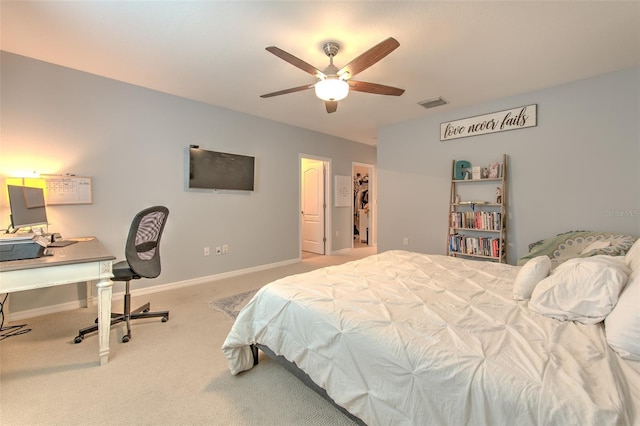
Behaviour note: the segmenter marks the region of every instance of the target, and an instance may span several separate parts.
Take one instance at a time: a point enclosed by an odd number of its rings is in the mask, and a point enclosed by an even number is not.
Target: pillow
[[[611,312],[605,319],[605,331],[606,339],[610,347],[616,351],[622,358],[636,360],[640,360],[640,311],[639,307],[640,301],[640,269],[632,273],[624,289],[620,295],[617,303]]]
[[[609,241],[596,240],[590,244],[580,252],[580,256],[588,253],[592,251],[599,250],[611,246],[611,242]]]
[[[589,324],[600,322],[608,315],[616,304],[620,293],[628,278],[630,271],[624,262],[622,257],[600,255],[595,257],[570,259],[556,268],[551,275],[540,282],[533,291],[529,305],[532,310],[546,316],[561,320],[569,320]]]
[[[636,271],[640,271],[640,239],[638,239],[628,251],[625,257],[625,262],[632,272]]]
[[[597,255],[624,255],[634,242],[636,238],[629,235],[618,234],[606,232],[578,231],[571,231],[538,242],[531,245],[529,253],[518,260],[518,265],[522,265],[532,258],[543,255],[549,256],[552,262],[552,269],[571,258],[586,257]]]
[[[549,275],[551,268],[551,259],[545,255],[536,257],[528,261],[519,271],[514,282],[513,293],[513,298],[516,300],[522,300],[529,299],[536,285],[543,279]]]

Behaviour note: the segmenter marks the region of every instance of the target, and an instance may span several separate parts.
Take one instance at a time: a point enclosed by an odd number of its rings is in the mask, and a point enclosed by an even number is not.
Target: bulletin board
[[[42,175],[45,180],[45,196],[47,205],[83,204],[93,204],[92,189],[92,178],[88,177],[71,176],[67,175]]]
[[[353,199],[353,184],[350,176],[345,176],[335,175],[335,207],[348,207],[352,205]]]

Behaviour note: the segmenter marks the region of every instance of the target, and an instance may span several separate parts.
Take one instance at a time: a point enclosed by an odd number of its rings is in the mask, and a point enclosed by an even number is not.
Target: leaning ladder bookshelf
[[[451,187],[449,209],[449,222],[447,240],[447,255],[455,257],[470,258],[506,263],[507,256],[506,247],[507,155],[503,154],[501,163],[494,163],[486,168],[487,172],[471,173],[470,164],[463,179],[456,175],[456,160],[452,161],[451,180]],[[500,197],[496,188],[500,188]]]

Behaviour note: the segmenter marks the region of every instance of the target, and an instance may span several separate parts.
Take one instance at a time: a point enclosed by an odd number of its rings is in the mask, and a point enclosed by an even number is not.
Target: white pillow
[[[619,298],[618,302],[611,312],[605,319],[605,332],[607,341],[610,347],[620,354],[621,358],[636,360],[640,360],[640,270],[631,274],[627,283]]]
[[[640,271],[640,237],[627,252],[625,256],[625,262],[629,268],[633,271]]]
[[[513,293],[513,298],[516,300],[522,300],[529,299],[535,287],[538,283],[549,275],[551,268],[551,259],[545,255],[536,257],[528,261],[519,271],[514,282]]]
[[[562,320],[569,320],[589,324],[600,322],[609,314],[618,301],[618,297],[628,278],[630,271],[620,256],[599,255],[587,258],[577,258],[571,259],[560,265],[552,272],[550,276],[542,280],[533,291],[529,305],[532,310],[546,316]]]

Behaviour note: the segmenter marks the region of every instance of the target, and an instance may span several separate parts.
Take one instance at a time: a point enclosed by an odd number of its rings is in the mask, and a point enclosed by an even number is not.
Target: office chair
[[[122,322],[126,322],[127,332],[122,339],[123,344],[131,339],[130,320],[145,318],[158,317],[162,318],[162,323],[169,320],[169,311],[150,312],[150,303],[147,303],[139,308],[131,311],[130,298],[130,281],[143,278],[155,278],[159,276],[161,271],[160,252],[160,241],[169,211],[165,206],[154,206],[143,210],[135,216],[131,225],[126,244],[125,251],[126,260],[113,264],[113,281],[122,281],[126,282],[123,314],[111,314],[111,326]],[[79,334],[75,337],[74,342],[79,343],[83,341],[85,335],[98,330],[97,319],[96,324],[79,330]]]

